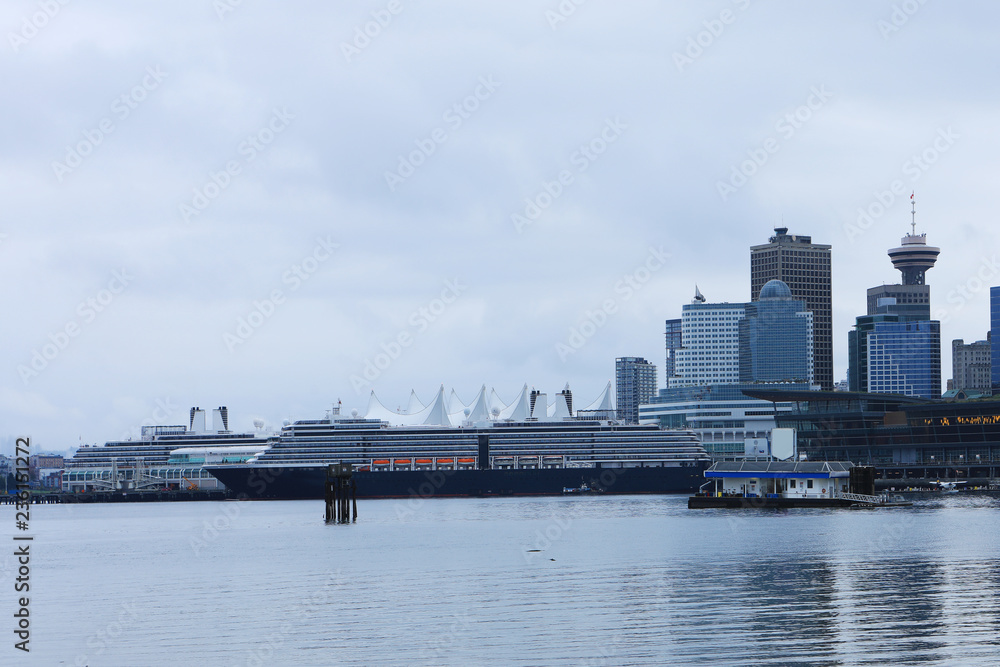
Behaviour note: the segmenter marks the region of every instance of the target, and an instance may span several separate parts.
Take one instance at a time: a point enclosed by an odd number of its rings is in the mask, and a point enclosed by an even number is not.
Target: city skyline
[[[311,20],[280,8],[241,3],[220,15],[212,3],[183,1],[162,7],[60,4],[56,16],[35,27],[36,3],[12,2],[0,9],[7,53],[0,67],[15,94],[1,114],[14,131],[2,161],[5,214],[0,221],[0,261],[9,324],[1,334],[7,360],[0,382],[0,444],[26,433],[45,451],[104,442],[149,421],[182,424],[191,405],[229,406],[231,429],[250,429],[255,417],[275,428],[285,418],[318,418],[333,401],[362,410],[372,389],[389,405],[404,405],[413,386],[424,400],[442,383],[472,397],[483,381],[498,387],[572,388],[581,396],[597,395],[613,376],[613,359],[633,355],[663,365],[663,320],[677,318],[697,285],[711,302],[747,300],[747,250],[782,226],[832,247],[833,379],[846,375],[848,331],[873,285],[899,282],[884,253],[910,230],[909,196],[916,190],[918,228],[943,249],[931,281],[943,341],[984,339],[989,325],[989,286],[999,283],[991,192],[1000,146],[988,66],[998,49],[990,29],[1000,9],[984,2],[958,8],[927,3],[899,27],[892,23],[893,4],[848,2],[797,9],[744,1],[709,7],[670,3],[647,6],[582,5],[563,18],[556,3],[526,2],[478,9],[452,3],[387,12],[384,6],[303,5]]]

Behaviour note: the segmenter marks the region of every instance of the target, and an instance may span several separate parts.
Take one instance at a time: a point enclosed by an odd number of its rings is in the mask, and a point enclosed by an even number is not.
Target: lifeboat
[[[514,457],[495,457],[493,463],[495,468],[505,468],[514,466]]]
[[[454,463],[454,459],[450,458],[439,458],[435,461],[437,465],[451,465]]]
[[[390,460],[386,459],[380,459],[378,460],[374,460],[372,461],[372,465],[388,465]]]
[[[552,468],[561,467],[562,463],[562,456],[543,456],[542,461],[543,467]]]

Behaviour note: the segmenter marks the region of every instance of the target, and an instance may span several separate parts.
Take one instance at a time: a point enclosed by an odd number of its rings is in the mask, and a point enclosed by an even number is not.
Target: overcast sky
[[[405,406],[411,387],[427,402],[442,383],[469,401],[484,382],[510,401],[525,382],[553,395],[569,381],[578,405],[593,399],[613,376],[615,356],[643,356],[655,363],[663,386],[663,320],[678,316],[698,285],[710,302],[749,300],[749,245],[766,242],[775,225],[832,245],[835,378],[846,377],[848,329],[865,309],[865,288],[900,281],[885,253],[910,229],[910,192],[917,192],[917,227],[942,253],[928,280],[942,331],[943,376],[951,377],[950,341],[983,339],[989,326],[988,286],[998,284],[996,221],[999,141],[997,3],[884,0],[653,2],[527,0],[501,3],[378,1],[269,3],[262,0],[180,0],[164,3],[5,0],[0,7],[3,135],[0,256],[5,314],[0,409],[6,451],[13,435],[31,434],[37,452],[105,442],[148,423],[186,423],[188,407],[229,406],[233,430],[250,430],[252,419],[317,418],[336,400],[364,412],[372,388],[388,407]]]

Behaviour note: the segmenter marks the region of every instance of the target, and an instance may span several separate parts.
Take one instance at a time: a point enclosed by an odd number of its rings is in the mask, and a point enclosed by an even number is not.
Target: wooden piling
[[[353,521],[356,522],[358,513],[357,509],[356,486],[356,481],[352,479],[351,482],[351,488],[353,507]]]
[[[326,508],[325,517],[327,522],[346,523],[351,522],[351,504],[353,499],[353,521],[357,520],[356,489],[355,483],[352,479],[352,466],[348,464],[338,464],[329,464],[327,469],[325,489],[325,504]]]

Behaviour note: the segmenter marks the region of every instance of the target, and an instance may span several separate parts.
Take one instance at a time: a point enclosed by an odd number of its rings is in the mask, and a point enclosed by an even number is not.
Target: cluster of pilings
[[[325,519],[327,523],[347,523],[357,520],[356,484],[352,477],[352,466],[348,464],[330,464],[327,469],[325,489]],[[350,511],[353,504],[353,520]]]

